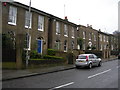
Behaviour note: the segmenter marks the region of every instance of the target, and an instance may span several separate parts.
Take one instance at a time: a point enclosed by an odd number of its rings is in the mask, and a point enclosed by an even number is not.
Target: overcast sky
[[[87,24],[92,25],[93,28],[99,30],[97,29],[101,29],[101,31],[111,33],[118,29],[118,3],[120,0],[32,0],[31,1],[32,5],[31,6],[38,9],[51,14],[55,16],[59,17],[63,19],[64,17],[64,10],[65,12],[65,14],[68,18],[69,21],[74,23],[82,25],[87,26]],[[29,2],[30,0],[15,0],[13,1],[17,1],[27,5],[29,5]],[[65,10],[64,9],[64,4],[65,6]]]

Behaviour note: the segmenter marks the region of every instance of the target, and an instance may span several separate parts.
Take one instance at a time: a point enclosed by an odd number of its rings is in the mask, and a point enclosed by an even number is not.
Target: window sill
[[[66,52],[68,51],[63,51]]]
[[[56,35],[60,35],[60,33],[56,33]]]
[[[72,36],[73,40],[75,37]]]
[[[16,23],[8,22],[8,24],[16,26]]]
[[[63,35],[66,37],[68,37],[68,35]]]
[[[27,51],[28,49],[30,51],[32,49],[28,48],[29,49],[25,48],[23,49]]]
[[[45,30],[39,29],[37,30],[43,32]]]
[[[25,26],[26,29],[28,29],[28,27],[29,26]],[[30,27],[29,27],[30,30],[32,28]]]

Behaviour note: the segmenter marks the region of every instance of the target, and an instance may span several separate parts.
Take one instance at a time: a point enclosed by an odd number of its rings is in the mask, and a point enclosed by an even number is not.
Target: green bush
[[[42,57],[41,54],[40,54],[35,50],[36,51],[31,51],[30,54],[30,58],[34,58],[37,59]]]
[[[89,45],[87,48],[88,50],[92,48],[90,47]]]
[[[29,59],[32,60],[38,60],[36,61],[43,60],[48,60],[46,59]]]
[[[95,50],[97,48],[93,46],[92,49],[93,50]]]
[[[63,57],[54,56],[46,55],[42,57],[45,59],[63,59]]]
[[[56,50],[52,49],[48,49],[47,52],[47,54],[51,56],[55,56]]]

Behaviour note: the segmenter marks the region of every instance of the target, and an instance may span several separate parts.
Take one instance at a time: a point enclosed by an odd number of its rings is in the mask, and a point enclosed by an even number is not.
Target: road
[[[46,88],[50,90],[52,90],[62,88],[118,88],[118,80],[120,80],[120,77],[118,77],[118,72],[120,75],[120,64],[118,64],[118,62],[120,63],[120,60],[116,60],[112,61],[104,62],[101,67],[94,67],[91,69],[84,68],[76,69],[77,68],[63,71],[52,73],[41,75],[35,76],[24,78],[17,79],[13,80],[5,81],[1,84],[3,84],[3,88]]]

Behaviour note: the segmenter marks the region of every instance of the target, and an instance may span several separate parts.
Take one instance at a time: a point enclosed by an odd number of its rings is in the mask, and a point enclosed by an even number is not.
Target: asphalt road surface
[[[17,79],[14,80],[4,81],[2,83],[3,88],[46,88],[50,90],[58,89],[63,88],[118,88],[118,82],[120,79],[120,77],[118,77],[120,74],[120,64],[117,63],[120,63],[120,60],[116,60],[112,61],[104,62],[101,67],[94,67],[91,69],[83,68],[77,69],[73,69],[57,72],[41,75],[29,77]]]

